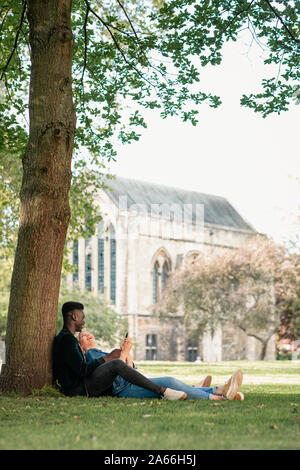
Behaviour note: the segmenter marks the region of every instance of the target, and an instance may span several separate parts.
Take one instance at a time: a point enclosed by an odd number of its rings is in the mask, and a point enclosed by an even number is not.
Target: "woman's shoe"
[[[194,387],[201,388],[205,387],[207,387],[205,388],[210,387],[212,380],[212,376],[206,376],[203,381],[195,385],[192,386]]]
[[[225,384],[223,395],[225,397],[229,400],[233,400],[236,395],[242,383],[243,378],[243,374],[241,370],[238,370],[234,372],[234,373],[230,378]]]

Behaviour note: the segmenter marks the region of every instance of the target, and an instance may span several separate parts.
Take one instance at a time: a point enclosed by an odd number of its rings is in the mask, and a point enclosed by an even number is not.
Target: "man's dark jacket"
[[[97,367],[105,362],[104,358],[99,358],[87,363],[76,338],[68,329],[63,328],[57,336],[55,337],[53,345],[53,375],[54,383],[58,385],[63,393],[68,396],[81,395],[87,395],[87,392],[85,384],[85,378],[89,376]]]

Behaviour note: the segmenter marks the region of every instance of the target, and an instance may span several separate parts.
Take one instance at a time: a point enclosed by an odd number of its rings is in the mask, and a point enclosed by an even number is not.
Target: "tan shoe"
[[[233,399],[236,400],[240,401],[244,401],[244,394],[241,392],[237,392],[237,393]]]
[[[210,387],[212,380],[212,376],[206,376],[203,380],[203,381],[195,385],[192,386],[199,388],[206,387]]]
[[[230,378],[225,384],[223,395],[224,396],[229,400],[230,400],[234,399],[235,395],[236,395],[242,383],[243,378],[243,374],[241,370],[238,370],[234,372],[234,373]]]

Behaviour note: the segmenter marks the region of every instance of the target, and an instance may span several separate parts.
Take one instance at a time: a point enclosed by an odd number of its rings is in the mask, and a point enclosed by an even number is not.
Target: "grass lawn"
[[[167,402],[159,400],[146,400],[107,398],[95,399],[80,397],[69,398],[56,394],[38,393],[26,398],[18,396],[0,396],[0,449],[92,449],[121,450],[125,449],[162,450],[243,449],[300,449],[300,362],[284,361],[271,361],[259,362],[238,361],[207,364],[143,362],[137,363],[139,371],[150,377],[161,376],[173,376],[191,384],[208,374],[213,376],[213,384],[222,384],[235,368],[241,368],[244,373],[244,382],[241,390],[245,393],[245,402],[228,401],[218,402],[204,400],[179,402]]]

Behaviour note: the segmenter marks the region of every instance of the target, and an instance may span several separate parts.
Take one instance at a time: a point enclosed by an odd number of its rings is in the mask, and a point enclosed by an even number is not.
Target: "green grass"
[[[185,449],[300,449],[300,363],[289,361],[248,362],[244,361],[206,364],[144,362],[138,364],[138,370],[150,377],[171,375],[191,384],[207,374],[213,375],[213,384],[221,384],[237,367],[244,371],[244,382],[242,389],[245,395],[245,402],[226,401],[216,402],[203,400],[179,402],[166,402],[159,400],[147,400],[107,398],[93,399],[82,397],[67,398],[48,391],[40,392],[28,397],[0,397],[0,449],[128,449],[158,450]]]

